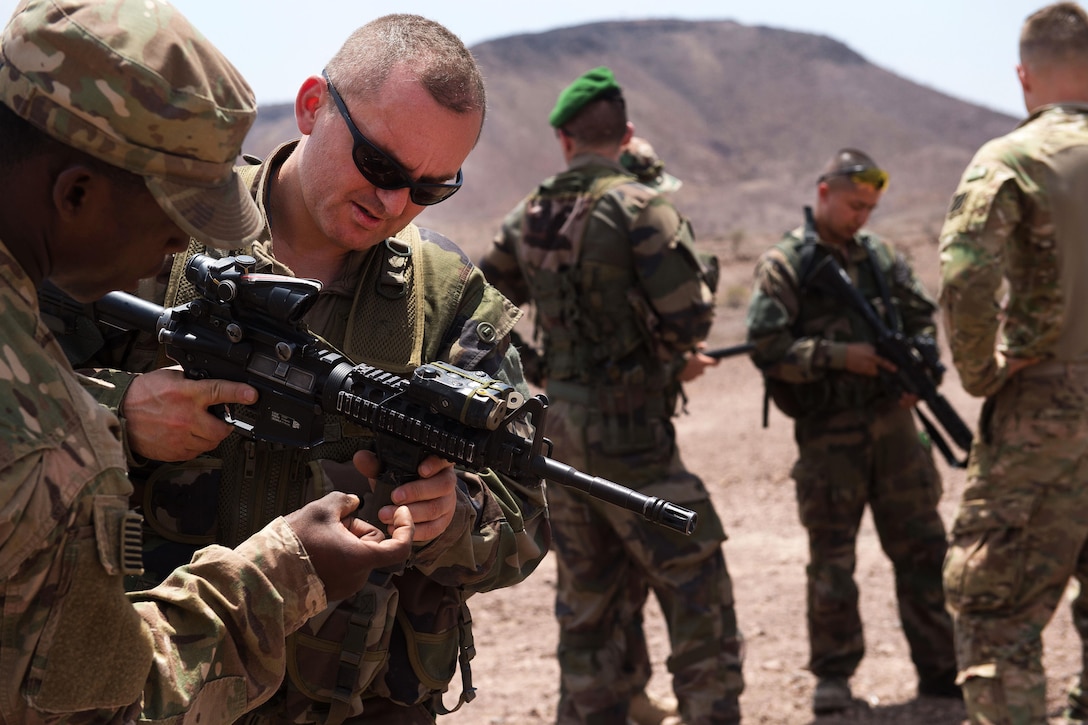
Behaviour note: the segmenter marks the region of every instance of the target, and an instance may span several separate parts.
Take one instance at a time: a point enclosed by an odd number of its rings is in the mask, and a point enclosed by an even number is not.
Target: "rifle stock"
[[[309,331],[301,320],[320,290],[319,282],[277,275],[251,274],[255,259],[244,256],[217,259],[200,254],[191,258],[185,274],[202,295],[186,304],[167,309],[123,292],[112,292],[92,305],[96,319],[121,329],[137,329],[156,335],[166,352],[192,379],[223,379],[244,382],[258,389],[258,402],[251,406],[235,406],[223,417],[249,438],[308,448],[323,442],[325,414],[341,415],[375,432],[376,451],[389,475],[378,481],[383,493],[367,496],[360,516],[377,524],[377,511],[400,480],[415,478],[419,462],[432,453],[476,473],[489,468],[513,477],[529,475],[583,491],[593,497],[641,514],[645,519],[685,534],[693,533],[698,518],[694,511],[582,472],[550,458],[551,442],[543,436],[548,401],[542,394],[526,398],[512,386],[478,371],[468,371],[440,361],[421,365],[407,378],[364,364],[356,364]]]

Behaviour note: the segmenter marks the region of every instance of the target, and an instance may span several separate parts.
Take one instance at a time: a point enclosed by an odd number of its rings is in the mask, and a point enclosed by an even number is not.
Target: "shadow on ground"
[[[966,712],[961,701],[939,698],[919,698],[908,702],[883,705],[871,705],[860,700],[855,707],[841,713],[815,717],[806,725],[878,725],[959,725],[966,721]]]

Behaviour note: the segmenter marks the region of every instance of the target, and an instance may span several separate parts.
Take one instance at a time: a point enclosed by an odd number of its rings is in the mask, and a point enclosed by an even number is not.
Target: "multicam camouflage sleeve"
[[[156,592],[137,596],[135,608],[124,596],[123,575],[136,572],[129,553],[139,544],[126,538],[131,485],[126,475],[117,419],[87,395],[34,308],[35,291],[28,280],[2,261],[10,258],[0,244],[0,337],[6,341],[0,371],[0,398],[9,414],[0,436],[0,591],[5,603],[0,632],[0,660],[7,662],[7,675],[0,686],[0,721],[23,722],[70,713],[83,713],[71,721],[106,721],[105,713],[121,712],[133,719],[141,709],[148,718],[170,717],[194,710],[227,720],[274,693],[284,673],[284,637],[326,604],[324,590],[294,534],[281,520],[236,550],[212,549]]]
[[[940,264],[941,278],[939,298],[953,359],[965,390],[974,396],[987,396],[997,391],[1004,383],[1007,374],[1003,359],[996,354],[1005,344],[997,341],[1004,313],[999,297],[1006,266],[1007,244],[1020,220],[1019,192],[1012,171],[1000,158],[1001,152],[992,141],[981,149],[966,170],[954,195],[940,237]],[[1039,268],[1052,267],[1052,263],[1039,258]]]
[[[276,691],[284,677],[286,658],[285,637],[327,606],[322,585],[310,566],[300,567],[298,561],[307,561],[301,543],[281,516],[233,550],[215,545],[200,550],[188,565],[174,571],[164,583],[152,590],[128,594],[140,616],[150,625],[155,653],[152,671],[143,695],[143,717],[158,720],[184,712],[196,722],[215,722],[231,712],[235,717],[263,702]],[[195,670],[191,662],[201,663]]]

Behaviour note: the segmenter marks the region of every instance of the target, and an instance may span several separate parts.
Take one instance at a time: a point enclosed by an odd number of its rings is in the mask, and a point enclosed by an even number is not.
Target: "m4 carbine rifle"
[[[928,337],[909,339],[900,332],[889,327],[854,285],[849,276],[832,255],[823,253],[804,274],[803,284],[817,287],[835,296],[860,314],[876,335],[875,347],[879,355],[896,365],[895,383],[902,391],[913,395],[924,401],[932,414],[959,448],[969,453],[973,440],[973,434],[948,401],[937,389],[945,371],[934,340]],[[914,408],[931,441],[935,444],[951,467],[963,468],[966,464],[966,458],[958,460],[938,428],[918,407]],[[806,206],[805,243],[815,242],[815,227],[811,208]],[[872,263],[876,274],[881,275],[873,258]]]
[[[101,322],[126,330],[136,329],[156,335],[168,356],[180,364],[189,378],[242,381],[259,390],[256,404],[216,411],[248,438],[306,448],[323,442],[325,415],[337,413],[371,430],[375,436],[375,450],[386,472],[357,515],[378,524],[376,513],[399,482],[415,478],[418,465],[431,453],[477,473],[486,468],[515,477],[527,474],[580,490],[608,503],[639,513],[648,520],[688,535],[694,531],[697,513],[660,498],[647,496],[603,478],[591,476],[550,458],[551,442],[543,436],[547,399],[541,395],[525,398],[514,387],[478,371],[469,371],[441,361],[421,365],[407,378],[364,364],[356,364],[309,331],[302,319],[322,287],[318,281],[250,272],[257,260],[248,256],[216,258],[197,254],[187,263],[186,276],[200,294],[194,301],[168,309],[122,292],[112,292],[93,304],[95,317]],[[39,293],[49,304],[65,304],[56,289]]]

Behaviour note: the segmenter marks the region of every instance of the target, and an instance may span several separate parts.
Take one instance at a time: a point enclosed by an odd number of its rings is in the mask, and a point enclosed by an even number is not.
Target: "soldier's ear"
[[[52,189],[52,200],[55,212],[62,221],[74,221],[87,212],[89,206],[95,203],[97,198],[103,191],[102,185],[109,183],[107,179],[87,166],[79,163],[74,163],[62,168],[54,178]]]
[[[311,76],[304,80],[296,96],[295,109],[296,123],[300,132],[304,135],[309,135],[312,131],[316,124],[316,120],[321,108],[328,99],[327,84],[321,76]]]

